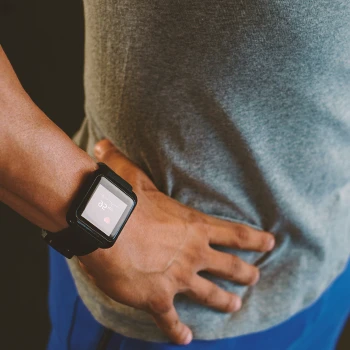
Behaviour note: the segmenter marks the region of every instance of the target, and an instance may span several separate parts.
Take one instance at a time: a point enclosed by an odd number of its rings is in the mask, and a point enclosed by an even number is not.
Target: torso
[[[85,0],[86,24],[86,62],[85,77],[87,121],[77,140],[91,153],[93,143],[100,137],[108,137],[131,159],[146,171],[161,191],[185,204],[215,216],[245,223],[275,233],[278,244],[272,254],[233,252],[261,268],[261,279],[256,287],[250,288],[216,280],[221,285],[244,297],[244,307],[238,314],[225,315],[203,308],[182,297],[177,300],[177,307],[183,320],[193,327],[196,338],[211,339],[235,336],[265,329],[283,321],[313,302],[343,269],[349,254],[350,238],[350,4],[347,0],[325,1],[298,0],[270,1],[175,1],[121,0]],[[146,315],[116,303],[112,306],[92,288],[73,264],[72,268],[81,290],[86,288],[83,299],[100,322],[125,335],[148,340],[163,339]]]

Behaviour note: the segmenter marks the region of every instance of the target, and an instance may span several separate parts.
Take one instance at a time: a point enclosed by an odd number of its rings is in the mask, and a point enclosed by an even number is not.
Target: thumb
[[[118,174],[123,177],[128,178],[130,174],[134,174],[136,173],[140,174],[142,171],[129,159],[119,150],[116,147],[112,142],[107,139],[100,140],[102,141],[97,142],[94,148],[94,154],[97,161],[105,163],[108,166]]]
[[[94,154],[97,160],[106,164],[115,171],[120,170],[121,167],[125,167],[131,170],[135,170],[136,166],[133,162],[126,157],[112,142],[107,139],[103,139],[95,144],[94,149]]]
[[[109,156],[113,153],[120,153],[117,149],[112,143],[112,142],[107,139],[104,139],[95,144],[94,150],[94,154],[97,160],[100,161],[106,161],[108,157]]]
[[[143,171],[112,144],[112,142],[107,139],[103,139],[97,143],[94,148],[94,154],[97,161],[105,163],[108,166],[119,175],[128,181],[133,184],[133,188],[137,185],[143,187],[144,189],[149,188],[155,188],[154,184],[153,184],[149,178]]]

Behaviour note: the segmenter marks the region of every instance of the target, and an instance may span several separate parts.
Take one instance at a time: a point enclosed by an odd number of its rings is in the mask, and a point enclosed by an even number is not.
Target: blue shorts
[[[238,337],[219,340],[207,341],[194,340],[186,349],[191,350],[213,350],[234,349],[251,350],[255,349],[282,350],[330,350],[336,348],[336,344],[350,312],[350,263],[346,269],[311,307],[304,310],[281,324],[265,331]],[[65,259],[57,252],[50,248],[50,273],[49,306],[52,329],[48,346],[49,350],[145,350],[174,350],[186,347],[165,343],[151,343],[125,337],[115,333],[108,334],[102,325],[95,320],[87,309],[78,295]],[[102,342],[106,344],[101,347]]]

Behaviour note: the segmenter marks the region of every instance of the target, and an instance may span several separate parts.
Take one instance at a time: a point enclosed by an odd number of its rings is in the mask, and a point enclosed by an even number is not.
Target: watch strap
[[[88,234],[83,230],[76,226],[71,226],[58,232],[50,232],[42,229],[42,236],[45,241],[53,248],[60,253],[66,257],[70,259],[75,255],[79,256],[86,255],[94,251],[100,247],[98,241]]]

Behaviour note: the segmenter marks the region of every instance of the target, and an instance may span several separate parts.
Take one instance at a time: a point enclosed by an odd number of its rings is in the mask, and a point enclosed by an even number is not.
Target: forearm
[[[96,163],[84,152],[77,147],[62,130],[46,117],[44,113],[35,105],[23,89],[4,53],[0,47],[0,172],[1,200],[7,204],[34,223],[49,230],[55,231],[67,226],[65,215],[69,205],[76,191],[87,174],[97,168]]]

